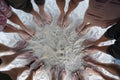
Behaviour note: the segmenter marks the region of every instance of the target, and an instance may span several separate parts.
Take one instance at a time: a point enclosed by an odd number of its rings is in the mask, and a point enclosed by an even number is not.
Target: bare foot
[[[36,31],[32,29],[26,28],[25,30],[32,38],[34,36]]]
[[[58,24],[61,28],[63,24],[64,14],[60,14],[60,16],[59,16],[57,24]]]
[[[77,72],[77,76],[78,75],[80,80],[85,80],[83,71],[82,70],[78,70]]]
[[[67,70],[63,69],[59,72],[58,79],[59,80],[64,80],[66,75],[66,71]]]
[[[42,11],[38,13],[40,13],[40,17],[41,15],[45,20],[47,24],[51,24],[52,20],[52,17],[45,12],[46,11]]]
[[[82,36],[86,34],[89,30],[91,26],[91,24],[84,24],[83,22],[83,24],[76,28],[76,33],[77,31],[78,35]]]
[[[27,66],[29,69],[30,67],[36,60],[36,58],[34,58],[26,65],[24,66]]]
[[[98,45],[95,43],[95,40],[91,40],[87,39],[85,41],[84,39],[82,46],[89,47],[94,45]]]
[[[33,16],[33,18],[38,25],[39,26],[43,26],[43,23],[41,19],[40,20],[40,15],[34,10],[32,10],[31,13]]]
[[[40,62],[40,64],[38,65],[39,66],[33,69],[32,70],[39,73],[42,71],[45,66],[44,62]]]
[[[40,16],[37,12],[33,10],[31,13],[33,16],[33,18],[38,25],[41,26],[43,25],[43,23],[40,18]]]
[[[21,54],[18,56],[19,58],[25,56],[23,57],[28,57],[29,55],[29,57],[33,55],[33,50],[20,50],[17,52]]]
[[[26,47],[28,44],[26,41],[19,41],[16,43],[16,47],[14,48],[13,49],[13,50],[18,51]]]
[[[85,56],[85,57],[82,58],[87,62],[93,63],[97,63],[98,62],[89,56]]]
[[[83,28],[84,28],[85,24],[86,23],[82,23],[80,26],[75,29],[76,32],[79,36],[79,31],[80,33]]]
[[[32,38],[31,36],[24,31],[22,30],[18,30],[18,33],[23,40],[28,41]]]
[[[79,35],[83,35],[82,36],[86,34],[90,29],[89,25],[85,25],[85,26],[81,31],[80,33],[79,31]]]
[[[64,16],[63,25],[63,27],[68,27],[70,23],[70,19],[69,16]]]
[[[98,52],[97,47],[99,46],[96,46],[92,45],[94,46],[85,47],[85,48],[81,50],[81,52],[90,54],[94,54]]]
[[[45,66],[42,62],[40,66],[40,67],[37,71],[37,72],[41,72]]]
[[[77,73],[72,73],[72,79],[70,80],[79,80]]]
[[[34,18],[34,20],[40,27],[43,26],[43,22],[41,21],[40,17],[36,17],[34,16],[33,20]]]
[[[49,80],[56,80],[55,73],[56,69],[56,65],[52,66],[52,68],[50,70],[51,79]]]
[[[33,69],[31,70],[35,71],[41,68],[41,70],[44,66],[44,62],[42,61],[36,60],[36,61],[33,65]]]
[[[89,74],[90,75],[100,75],[98,73],[91,68],[87,67],[89,68],[86,68],[86,70]]]

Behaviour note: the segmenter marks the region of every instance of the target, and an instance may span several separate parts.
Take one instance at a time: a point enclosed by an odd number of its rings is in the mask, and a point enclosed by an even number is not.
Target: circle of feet
[[[83,54],[81,50],[83,49],[82,44],[82,43],[84,40],[84,39],[79,37],[75,31],[75,30],[74,26],[70,24],[68,28],[64,29],[55,24],[57,23],[53,21],[50,25],[46,25],[43,27],[38,27],[40,26],[35,27],[36,29],[36,33],[33,38],[29,41],[28,40],[29,45],[22,50],[28,50],[28,52],[28,53],[32,53],[32,57],[33,56],[35,57],[30,58],[30,63],[29,61],[27,65],[25,65],[25,67],[27,66],[32,71],[36,73],[35,75],[34,73],[34,80],[49,80],[50,77],[50,80],[57,80],[55,79],[62,80],[85,80],[83,76],[85,70],[89,72],[89,71],[91,72],[93,71],[89,68],[87,67],[91,67],[94,68],[94,66],[89,65],[86,63],[84,63],[88,61],[93,62],[94,62],[89,56],[85,57],[84,58],[85,54]],[[30,54],[25,54],[29,57],[30,55]],[[29,52],[29,49],[33,51],[31,52]],[[98,69],[94,69],[97,71],[95,72],[100,72],[96,70]],[[23,53],[27,53],[27,52],[23,52]],[[30,19],[28,18],[29,19],[24,19],[26,20]],[[24,17],[23,19],[26,17],[22,16]],[[18,79],[21,80],[21,79],[22,78]],[[40,76],[41,73],[41,78]],[[34,26],[33,24],[32,26]],[[47,76],[46,74],[47,72]],[[23,77],[25,77],[24,75]],[[27,80],[29,80],[28,78]]]
[[[33,54],[37,57],[39,62],[44,62],[44,70],[49,71],[51,75],[49,76],[53,76],[53,75],[58,73],[58,75],[63,77],[64,75],[67,76],[71,76],[71,72],[72,73],[77,70],[82,69],[83,71],[84,67],[83,59],[84,54],[82,52],[81,54],[82,47],[83,46],[81,46],[84,39],[79,39],[79,37],[75,32],[75,30],[63,29],[58,26],[53,26],[56,24],[51,24],[53,25],[46,25],[44,28],[36,27],[36,34],[29,42],[29,46],[28,44],[27,49],[31,49],[35,52]]]

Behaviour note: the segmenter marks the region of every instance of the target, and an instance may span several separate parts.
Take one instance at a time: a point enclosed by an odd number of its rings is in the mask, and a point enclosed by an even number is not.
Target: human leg
[[[13,60],[15,60],[16,57],[23,54],[28,54],[29,53],[30,54],[34,52],[30,50],[28,51],[20,51],[17,53],[10,55],[6,55],[1,57],[2,63],[0,66],[1,68],[6,66],[10,64]]]
[[[109,40],[110,39],[104,36],[106,35],[102,35],[98,40],[92,40],[88,39],[84,40],[82,46],[86,47],[81,51],[89,53],[95,53],[97,51],[101,51],[106,53],[106,51],[108,47],[109,46],[98,46],[99,43],[104,42]]]
[[[80,80],[85,80],[85,76],[82,70],[78,70],[77,73],[78,76]]]
[[[27,41],[29,41],[32,37],[25,32],[26,31],[21,30],[17,30],[18,35],[24,40]]]
[[[29,68],[25,66],[25,67],[14,68],[10,70],[6,71],[2,71],[2,73],[8,74],[11,78],[13,80],[17,80],[17,77],[21,75],[21,71],[22,72],[29,69]]]
[[[35,62],[36,58],[34,57],[31,61],[30,59],[30,63],[29,61],[28,64],[23,67],[19,67],[15,68],[17,67],[11,69],[7,71],[1,71],[1,72],[6,74],[10,77],[11,77],[12,80],[17,80],[17,77],[21,75],[24,71],[29,69],[32,63],[33,64]]]
[[[32,69],[30,72],[28,76],[25,80],[33,80],[33,77],[38,70],[39,72],[43,69],[44,65],[44,64],[41,65],[39,65],[38,68]]]
[[[16,47],[12,48],[7,46],[0,43],[0,52],[13,51],[15,52],[27,46],[27,43],[22,41],[20,42],[18,42]]]
[[[44,18],[47,24],[50,24],[52,20],[52,19],[50,15],[46,13],[44,8],[45,0],[34,0],[37,5],[38,5],[39,9],[40,16]]]
[[[86,47],[89,47],[95,45],[96,47],[99,43],[104,42],[110,40],[103,35],[97,40],[92,40],[88,39],[84,40],[83,44],[82,45]]]
[[[85,71],[78,69],[80,70],[76,70],[76,71],[72,73],[72,77],[71,80],[85,80],[86,75],[85,77],[84,72]]]
[[[0,43],[0,52],[13,51],[13,49],[7,46]]]
[[[32,14],[35,21],[39,26],[43,26],[43,23],[41,19],[39,14],[33,9],[30,13]]]
[[[31,38],[31,36],[26,33],[26,32],[22,30],[18,30],[18,29],[9,24],[7,24],[4,29],[3,32],[12,33],[17,33],[21,36],[20,37],[27,41],[28,40],[32,39]]]
[[[33,31],[25,26],[19,18],[16,13],[12,12],[12,14],[10,18],[9,16],[9,20],[21,26],[22,30],[26,31],[29,35],[33,36],[35,33],[35,31]]]
[[[43,69],[44,65],[42,62],[41,64],[36,67],[33,68],[30,72],[28,76],[25,80],[33,80],[33,77],[38,70],[39,72]],[[30,65],[29,67],[31,67]],[[37,60],[37,59],[36,58],[36,60]]]
[[[67,27],[69,25],[70,21],[69,16],[73,10],[77,7],[80,1],[81,0],[70,0],[68,11],[66,13],[64,17],[63,23],[63,27]]]
[[[99,70],[99,69],[92,67],[93,68],[88,68],[86,69],[87,73],[100,76],[103,78],[105,79],[103,80],[116,80],[116,79],[106,75]]]
[[[56,80],[55,74],[56,68],[56,67],[55,65],[51,67],[50,72],[51,79],[49,80]]]
[[[27,13],[28,13],[32,14],[35,21],[39,26],[42,26],[43,24],[38,13],[34,10],[32,4],[31,5],[31,0],[6,0],[8,4],[12,6],[14,8],[22,10]]]
[[[7,71],[2,71],[2,73],[8,74],[12,79],[13,80],[17,80],[17,77],[21,75],[24,71],[29,69],[32,64],[36,61],[36,60],[35,56],[32,61],[31,59],[30,63],[29,61],[28,64],[23,67],[19,67],[15,68],[17,67],[11,69]]]
[[[67,70],[63,69],[59,72],[58,76],[58,80],[64,80],[66,75],[66,71]]]
[[[58,7],[60,11],[60,13],[57,24],[60,26],[62,26],[64,17],[65,15],[64,6],[65,8],[65,0],[56,0]]]
[[[88,32],[90,28],[94,26],[92,23],[88,23],[85,21],[83,21],[83,22],[80,26],[76,28],[76,31],[79,36],[83,36],[84,35]]]
[[[72,75],[71,80],[79,80],[79,77],[75,71],[73,74],[72,72]]]
[[[33,75],[34,77],[35,73],[34,71],[30,71],[29,75],[28,76],[25,80],[33,80]]]
[[[111,73],[115,75],[120,76],[120,72],[119,74],[120,69],[120,65],[109,63],[101,63],[95,60],[88,56],[83,58],[85,59],[84,60],[87,62],[89,62],[93,64],[101,67],[107,70]]]
[[[11,48],[15,51],[18,51],[23,49],[24,48],[28,46],[28,43],[25,41],[18,41],[15,45],[15,47]]]

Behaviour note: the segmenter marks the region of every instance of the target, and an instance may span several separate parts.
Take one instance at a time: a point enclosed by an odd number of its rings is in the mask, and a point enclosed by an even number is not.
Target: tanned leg
[[[79,80],[79,77],[76,72],[74,73],[72,73],[72,77],[71,80]]]
[[[102,76],[105,80],[116,80],[116,79],[108,76],[104,74],[100,71],[99,70],[95,70],[98,74]]]
[[[78,70],[77,72],[77,76],[78,75],[80,80],[85,80],[84,74],[82,70]]]
[[[65,6],[65,0],[56,0],[58,7],[60,11],[60,13],[57,24],[62,27],[63,21],[65,14],[64,8]]]
[[[50,68],[50,73],[51,79],[49,80],[56,80],[55,74],[56,68],[55,64],[54,66],[52,66],[51,70]]]
[[[101,67],[107,70],[111,73],[115,75],[120,76],[120,71],[119,73],[120,69],[120,65],[109,63],[101,63],[95,60],[88,56],[84,58],[84,60],[93,64]]]
[[[66,71],[67,70],[63,69],[59,72],[58,79],[59,80],[64,80],[66,75]]]
[[[89,39],[84,40],[83,44],[82,45],[86,47],[89,47],[95,45],[93,46],[97,46],[99,43],[104,42],[110,40],[108,39],[103,35],[104,36],[100,36],[102,37],[97,40],[93,40]]]
[[[31,12],[31,14],[32,14],[35,21],[39,26],[43,26],[43,22],[42,22],[39,14],[33,9]]]
[[[34,71],[30,71],[30,73],[26,79],[24,80],[33,80],[33,75],[34,77],[35,73]]]
[[[7,33],[17,33],[21,36],[20,37],[27,41],[31,39],[31,36],[24,31],[23,30],[19,30],[11,25],[9,24],[7,24],[4,29],[3,31]]]
[[[13,49],[0,43],[0,52],[13,51]]]
[[[76,28],[76,32],[77,32],[79,36],[83,36],[84,35],[88,32],[90,28],[94,26],[94,24],[93,26],[90,22],[89,25],[85,20],[80,26]]]
[[[73,10],[77,7],[80,1],[81,0],[70,0],[68,11],[66,13],[64,17],[63,23],[63,27],[67,27],[69,25],[70,21],[69,16]]]
[[[52,20],[52,16],[51,18],[50,14],[47,14],[44,9],[44,5],[39,5],[39,10],[40,16],[42,16],[45,20],[47,24],[51,24]]]
[[[29,35],[33,36],[35,33],[35,32],[26,27],[19,18],[16,14],[17,13],[12,12],[12,16],[8,19],[11,21],[14,23],[15,23],[21,26],[22,30],[26,31]]]
[[[23,72],[28,69],[29,69],[29,68],[25,66],[25,67],[12,68],[11,70],[7,71],[2,71],[3,73],[8,74],[11,78],[13,80],[17,80],[17,77],[21,75],[22,73]]]
[[[17,53],[10,55],[3,56],[1,57],[2,63],[0,66],[0,67],[4,67],[10,64],[17,56],[28,53],[29,53],[33,52],[31,50],[29,51],[21,51]]]

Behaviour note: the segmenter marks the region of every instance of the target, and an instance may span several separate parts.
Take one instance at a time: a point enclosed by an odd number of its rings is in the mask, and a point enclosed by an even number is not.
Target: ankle
[[[65,14],[64,18],[69,18],[69,15]]]
[[[65,16],[65,12],[61,12],[60,15],[60,16],[64,17]]]

